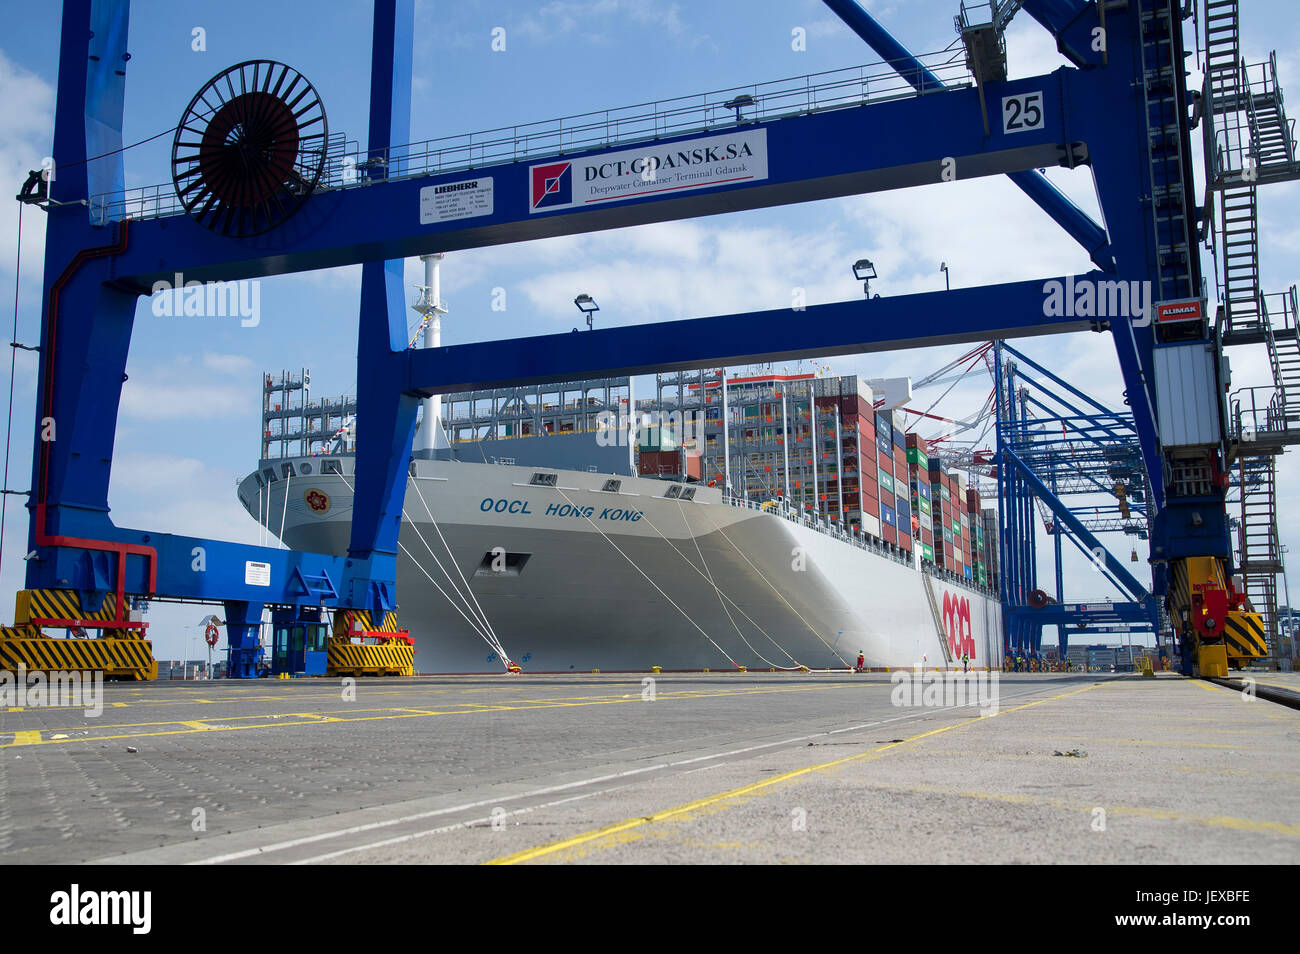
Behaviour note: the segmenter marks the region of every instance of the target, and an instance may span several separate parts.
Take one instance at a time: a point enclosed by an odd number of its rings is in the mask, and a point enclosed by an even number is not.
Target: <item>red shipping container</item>
[[[892,475],[893,474],[894,462],[892,453],[888,454],[882,451],[877,446],[877,462],[880,469],[884,470]]]
[[[682,473],[683,457],[685,457],[685,475],[698,481],[702,475],[702,460],[699,454],[682,454],[678,449],[669,451],[642,451],[639,455],[639,473],[644,476],[664,476]]]
[[[896,528],[887,524],[882,524],[882,536],[885,541],[889,543],[897,543],[898,537]]]

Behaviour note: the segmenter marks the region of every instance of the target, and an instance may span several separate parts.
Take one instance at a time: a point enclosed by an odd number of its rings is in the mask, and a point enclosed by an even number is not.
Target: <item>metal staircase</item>
[[[1205,5],[1206,68],[1205,74],[1212,111],[1219,111],[1226,107],[1229,97],[1235,102],[1237,94],[1237,73],[1241,58],[1240,47],[1239,0],[1210,0]]]
[[[1297,325],[1297,289],[1294,285],[1286,292],[1262,297],[1264,323],[1266,327],[1270,361],[1273,372],[1281,429],[1288,432],[1300,430],[1300,329]],[[1290,443],[1284,434],[1282,443]]]
[[[1245,339],[1250,335],[1252,342],[1267,333],[1261,323],[1257,199],[1256,186],[1249,185],[1220,189],[1219,196],[1223,285],[1221,291],[1223,306],[1223,332],[1225,343],[1250,343]]]
[[[1208,189],[1218,192],[1218,247],[1222,276],[1220,288],[1220,329],[1225,345],[1263,343],[1269,334],[1260,285],[1257,186],[1300,178],[1293,123],[1287,119],[1277,78],[1275,53],[1267,61],[1248,65],[1241,57],[1238,0],[1209,0],[1205,5],[1205,84],[1201,103]]]
[[[1284,111],[1282,94],[1277,82],[1276,67],[1276,52],[1266,62],[1247,67],[1243,66],[1251,153],[1256,163],[1256,170],[1265,181],[1272,181],[1271,177],[1277,173],[1288,179],[1296,176],[1296,147],[1293,121],[1288,121]]]
[[[1277,575],[1282,569],[1281,554],[1277,528],[1276,493],[1276,454],[1238,458],[1234,467],[1233,482],[1240,495],[1240,513],[1237,529],[1238,566],[1252,605],[1263,616],[1269,648],[1269,654],[1273,656],[1277,629]]]

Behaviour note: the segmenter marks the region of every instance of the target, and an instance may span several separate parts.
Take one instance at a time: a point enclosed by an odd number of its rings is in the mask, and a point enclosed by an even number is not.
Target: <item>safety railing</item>
[[[809,518],[780,505],[770,506],[746,498],[723,494],[723,501],[729,505],[771,514],[789,522],[814,530],[863,550],[868,551],[906,566],[912,566],[912,560],[906,551],[855,528],[845,528],[828,518]],[[923,562],[922,570],[930,576],[970,588],[991,597],[997,597],[992,588],[981,585],[976,581]]]
[[[962,0],[959,12],[954,18],[954,24],[957,34],[963,34],[974,30],[992,28],[1001,34],[1021,7],[1021,0]]]
[[[318,190],[360,187],[388,181],[456,172],[698,133],[707,133],[755,123],[919,96],[902,69],[877,63],[564,117],[399,145],[372,152],[340,132],[330,135]],[[171,182],[94,196],[90,202],[92,219],[98,224],[123,218],[151,219],[184,211]],[[960,47],[925,56],[925,66],[951,88],[970,84]],[[382,169],[384,174],[372,178],[371,169]]]
[[[1285,417],[1279,394],[1275,388],[1267,386],[1240,388],[1230,396],[1230,407],[1229,436],[1231,440],[1249,443],[1257,440],[1259,435],[1287,430]]]
[[[1283,111],[1283,94],[1277,79],[1276,52],[1268,60],[1250,64],[1241,59],[1236,72],[1236,86],[1232,92],[1215,98],[1206,118],[1208,177],[1213,185],[1223,185],[1235,182],[1245,184],[1267,179],[1270,172],[1277,172],[1289,179],[1296,170],[1297,156],[1294,119],[1285,119]],[[1261,125],[1260,108],[1267,103],[1272,106],[1283,125],[1273,130],[1280,134],[1283,158],[1263,162],[1260,132],[1268,127]],[[1210,97],[1210,81],[1207,77],[1205,96]]]

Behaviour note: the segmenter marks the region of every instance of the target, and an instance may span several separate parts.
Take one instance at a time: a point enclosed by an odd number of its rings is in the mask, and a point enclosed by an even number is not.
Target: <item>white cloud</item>
[[[543,43],[578,34],[587,42],[606,43],[613,39],[606,29],[620,29],[611,20],[624,18],[637,27],[649,27],[689,49],[709,40],[707,34],[688,27],[682,20],[680,4],[647,3],[642,0],[553,0],[539,7],[535,15],[526,15],[515,25],[515,30],[532,40]]]
[[[255,363],[249,357],[242,355],[207,352],[202,355],[202,362],[205,368],[225,374],[239,374],[251,377],[251,372],[256,369]]]
[[[55,89],[38,76],[21,68],[0,51],[0,158],[0,179],[14,195],[25,181],[29,171],[40,168],[42,159],[50,154],[53,129]],[[39,279],[42,273],[45,213],[29,205],[22,210],[23,240],[23,260],[20,267],[24,279]],[[0,273],[11,276],[17,253],[17,229],[18,203],[0,201]]]
[[[157,453],[128,453],[118,453],[114,460],[109,497],[113,502],[113,523],[121,526],[255,544],[258,536],[256,521],[244,511],[238,502],[235,490],[236,481],[246,474],[196,458]]]
[[[122,389],[121,414],[128,421],[150,421],[245,418],[253,421],[259,411],[254,362],[245,356],[207,352],[198,361],[184,355],[170,362],[152,362],[139,369],[133,369]]]

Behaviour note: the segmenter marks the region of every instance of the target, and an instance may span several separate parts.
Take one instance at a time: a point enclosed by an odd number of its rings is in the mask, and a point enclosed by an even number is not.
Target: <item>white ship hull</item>
[[[868,667],[959,667],[963,650],[975,669],[1000,665],[1000,606],[988,592],[920,571],[884,549],[867,549],[803,522],[726,503],[717,489],[697,486],[691,502],[664,498],[672,485],[663,481],[538,468],[421,460],[408,484],[398,567],[398,622],[414,636],[419,672],[499,672],[503,662],[467,618],[484,617],[511,659],[533,672],[710,669],[846,668],[863,652]],[[252,474],[238,488],[242,504],[291,548],[343,555],[349,546],[353,460],[341,456],[342,475],[320,474],[322,458],[290,459],[297,475],[260,489]],[[529,485],[534,472],[557,473],[557,488]],[[606,479],[621,480],[620,493],[602,491]]]

